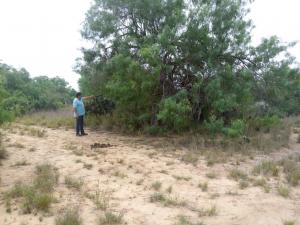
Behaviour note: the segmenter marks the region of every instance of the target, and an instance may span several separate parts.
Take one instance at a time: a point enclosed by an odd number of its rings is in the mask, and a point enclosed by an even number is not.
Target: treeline
[[[275,37],[263,39],[260,45],[253,46],[251,40],[252,23],[247,17],[250,1],[242,0],[221,1],[217,0],[114,0],[96,0],[88,12],[82,32],[84,38],[95,44],[92,48],[83,49],[84,56],[78,66],[78,71],[81,75],[80,88],[86,94],[101,94],[115,101],[114,123],[129,130],[146,130],[150,132],[171,131],[180,132],[200,125],[213,133],[221,132],[234,137],[242,134],[248,125],[266,126],[276,122],[278,118],[300,113],[300,70],[295,65],[294,58],[289,55],[287,51],[295,43],[283,44]]]
[[[43,76],[31,78],[29,73],[24,69],[18,70],[8,65],[0,63],[0,124],[6,121],[9,121],[18,116],[40,110],[55,110],[70,102],[73,96],[75,91],[69,87],[67,82],[63,79],[58,77],[50,78]]]

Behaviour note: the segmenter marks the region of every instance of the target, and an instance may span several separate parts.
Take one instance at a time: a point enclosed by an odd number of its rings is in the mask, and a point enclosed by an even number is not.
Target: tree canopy
[[[80,87],[83,92],[93,94],[101,94],[115,101],[117,108],[115,114],[119,124],[132,129],[144,129],[150,126],[165,128],[176,131],[184,130],[196,124],[208,124],[218,122],[230,127],[237,121],[247,122],[249,118],[260,116],[287,115],[300,113],[300,69],[294,66],[294,58],[287,53],[287,49],[294,44],[282,44],[276,36],[263,40],[259,46],[252,46],[251,39],[252,22],[247,17],[250,0],[121,0],[95,0],[88,12],[82,31],[83,37],[93,43],[93,47],[82,50],[84,56],[79,63],[77,71],[81,74]]]
[[[24,114],[39,110],[50,110],[57,109],[62,106],[71,101],[70,99],[75,95],[73,89],[69,87],[67,82],[63,79],[58,77],[50,78],[43,76],[31,78],[29,73],[24,69],[18,70],[5,64],[0,64],[0,124],[5,121],[11,119],[16,116],[20,116]]]

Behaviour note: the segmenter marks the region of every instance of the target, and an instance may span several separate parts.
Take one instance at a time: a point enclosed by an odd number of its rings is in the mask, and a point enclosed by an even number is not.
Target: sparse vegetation
[[[79,213],[78,209],[71,209],[69,210],[68,210],[64,213],[56,218],[55,223],[55,225],[83,225],[83,221],[80,216]]]
[[[249,182],[246,180],[241,180],[240,179],[239,184],[240,189],[245,189],[249,186]]]
[[[198,222],[194,223],[191,221],[190,220],[187,216],[180,215],[178,218],[178,220],[175,224],[174,222],[174,225],[204,225],[204,223],[202,222]]]
[[[215,205],[207,209],[201,209],[199,212],[199,216],[202,217],[206,216],[210,217],[218,215],[217,214],[217,209]]]
[[[57,183],[58,179],[58,173],[56,169],[52,166],[48,164],[43,164],[36,167],[36,172],[34,180],[32,185],[26,185],[21,183],[17,183],[12,189],[5,194],[7,205],[10,205],[10,201],[14,198],[18,198],[22,197],[22,211],[26,214],[31,213],[34,209],[47,212],[49,210],[50,206],[55,200],[52,194],[54,187]]]
[[[229,174],[229,177],[235,180],[236,181],[240,180],[244,180],[248,179],[248,175],[244,172],[242,170],[236,169],[232,169]]]
[[[75,190],[80,190],[83,185],[83,183],[84,183],[82,179],[75,178],[70,176],[65,176],[65,184],[68,188],[77,189]]]
[[[121,224],[123,220],[123,214],[119,213],[116,213],[108,211],[109,212],[105,212],[103,216],[100,217],[98,221],[98,225],[112,225]]]
[[[157,191],[161,189],[162,183],[159,181],[155,181],[157,182],[152,183],[151,188],[152,188]]]
[[[110,204],[111,196],[111,192],[107,190],[101,190],[99,187],[95,192],[95,194],[88,197],[91,198],[93,200],[97,208],[97,209],[106,210],[109,208]]]
[[[186,205],[186,202],[178,199],[179,198],[164,195],[163,193],[156,192],[150,196],[150,202],[155,203],[155,202],[159,202],[165,206],[182,206]]]
[[[93,164],[84,163],[83,165],[83,169],[84,168],[89,170],[93,168]]]
[[[190,151],[186,153],[182,156],[181,160],[186,163],[189,163],[195,165],[197,164],[199,158],[199,154]]]
[[[57,169],[51,165],[49,164],[43,164],[36,166],[36,176],[34,180],[34,187],[43,192],[52,193],[54,190],[55,185],[58,183],[59,174]]]
[[[259,186],[263,188],[266,193],[269,193],[270,191],[270,187],[267,182],[264,178],[259,178],[253,181],[253,183],[254,186]]]
[[[279,169],[276,163],[272,161],[263,161],[254,167],[253,172],[256,175],[263,175],[278,176],[279,174]]]
[[[173,176],[175,179],[180,181],[181,180],[187,181],[191,180],[191,177],[186,176],[174,175]]]
[[[278,194],[283,197],[286,198],[288,198],[290,195],[290,189],[287,187],[283,185],[279,185],[278,189],[276,190],[278,190]]]

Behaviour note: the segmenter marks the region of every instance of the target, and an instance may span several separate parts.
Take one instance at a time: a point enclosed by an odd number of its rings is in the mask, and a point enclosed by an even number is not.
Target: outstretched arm
[[[81,98],[85,100],[88,99],[95,98],[95,96],[91,95],[93,96],[85,96]]]

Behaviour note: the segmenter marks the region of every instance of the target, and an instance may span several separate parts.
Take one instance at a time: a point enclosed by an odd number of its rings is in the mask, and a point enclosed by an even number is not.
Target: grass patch
[[[46,130],[42,129],[33,128],[29,128],[28,131],[28,133],[29,135],[41,138],[46,136]]]
[[[43,164],[36,167],[35,176],[32,185],[26,185],[19,182],[9,191],[5,195],[6,202],[9,207],[11,199],[17,198],[21,198],[21,202],[22,206],[21,206],[23,213],[27,214],[32,212],[34,210],[48,212],[52,203],[56,201],[52,194],[54,190],[54,188],[58,181],[58,173],[56,169],[52,166],[48,164]]]
[[[43,126],[56,129],[62,127],[73,128],[74,126],[74,118],[70,116],[70,109],[67,107],[62,109],[51,111],[42,111],[30,114],[18,119],[17,121],[25,125],[30,126],[34,125]]]
[[[280,185],[277,190],[279,195],[285,198],[288,198],[290,195],[290,189],[288,187],[281,185]]]
[[[83,183],[84,183],[82,179],[78,179],[70,176],[65,176],[65,185],[68,187],[66,188],[80,190],[83,185]]]
[[[239,184],[240,189],[247,189],[245,188],[249,187],[249,182],[246,180],[241,180],[240,179]]]
[[[162,183],[158,181],[154,182],[151,186],[151,188],[157,191],[161,189]]]
[[[93,168],[93,164],[84,163],[83,166],[83,168],[90,170]]]
[[[270,191],[270,187],[267,182],[264,178],[259,178],[255,180],[254,179],[253,184],[254,186],[258,186],[263,188],[266,193],[269,193]]]
[[[54,188],[55,186],[58,182],[59,174],[56,168],[49,164],[43,164],[36,166],[36,172],[35,170],[36,176],[34,182],[34,187],[39,190],[43,192],[47,192],[49,193],[54,191]]]
[[[107,212],[105,212],[103,216],[100,217],[98,221],[98,225],[108,225],[121,224],[123,221],[123,214],[119,213]]]
[[[288,158],[289,159],[284,159],[279,162],[282,166],[283,168],[283,170],[286,176],[286,178],[289,184],[293,186],[297,186],[299,184],[300,178],[300,166],[298,163],[300,160],[300,156],[298,155],[293,155]]]
[[[216,216],[217,214],[217,209],[215,205],[207,209],[202,209],[200,210],[198,215],[200,216],[198,217],[209,217]]]
[[[236,169],[232,169],[231,171],[230,169],[229,178],[230,178],[236,181],[242,180],[246,180],[248,179],[248,175],[244,172],[242,170]]]
[[[196,165],[199,159],[199,155],[193,152],[189,152],[191,151],[188,152],[182,156],[181,161],[183,161],[183,162],[191,164]]]
[[[174,225],[204,225],[204,223],[202,222],[198,222],[194,223],[191,221],[190,220],[188,217],[180,215],[178,218],[178,220],[175,224],[174,222]]]
[[[191,177],[184,176],[174,175],[173,174],[173,178],[175,178],[175,179],[180,181],[181,180],[187,181],[191,180]]]
[[[186,205],[185,201],[182,201],[177,198],[169,196],[167,196],[162,193],[156,192],[150,196],[150,202],[153,203],[159,202],[165,206],[182,206]]]
[[[97,209],[106,210],[109,208],[110,204],[111,196],[111,192],[107,190],[103,190],[99,189],[95,191],[95,194],[90,196],[90,197],[96,205]]]
[[[55,225],[83,225],[83,222],[81,218],[77,209],[72,209],[65,212],[65,213],[59,216],[55,219]]]
[[[268,175],[277,177],[279,174],[279,169],[276,163],[272,161],[264,161],[260,163],[253,168],[253,174],[256,175]]]
[[[225,163],[227,159],[226,153],[221,151],[208,151],[207,153],[206,151],[205,158],[207,162],[207,166],[212,166],[219,163]]]

